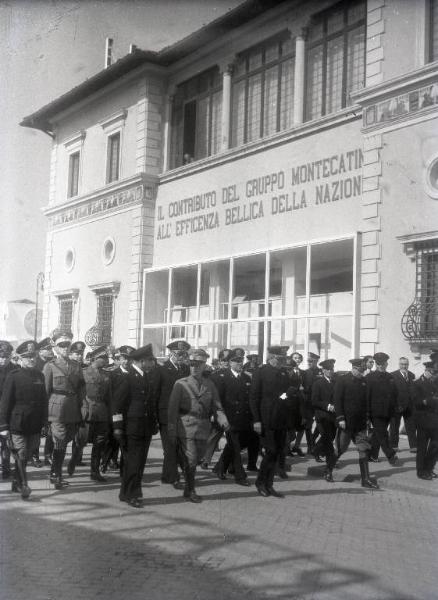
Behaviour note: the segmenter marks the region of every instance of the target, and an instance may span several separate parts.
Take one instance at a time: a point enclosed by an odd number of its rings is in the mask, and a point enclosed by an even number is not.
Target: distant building
[[[338,359],[337,368],[347,368],[350,356],[384,350],[394,357],[413,354],[418,365],[438,339],[438,0],[262,1],[245,3],[181,41],[159,52],[134,51],[23,120],[22,125],[42,130],[53,137],[45,275],[44,334],[58,326],[68,327],[91,345],[152,342],[159,355],[171,338],[183,336],[215,357],[222,346],[238,346],[262,354],[273,343]]]

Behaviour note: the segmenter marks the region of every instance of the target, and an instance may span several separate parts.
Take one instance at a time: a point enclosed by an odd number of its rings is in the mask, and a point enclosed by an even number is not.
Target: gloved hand
[[[261,435],[262,431],[262,426],[261,422],[254,422],[253,427],[254,431],[260,435]]]
[[[4,430],[0,431],[0,436],[6,438],[9,436],[9,430],[5,429],[7,430]]]
[[[117,441],[118,442],[121,449],[125,449],[126,447],[126,437],[124,431],[121,429],[114,429],[113,431],[113,435],[114,437]]]
[[[346,421],[344,420],[340,420],[338,423],[338,427],[343,430],[347,429],[346,428]]]

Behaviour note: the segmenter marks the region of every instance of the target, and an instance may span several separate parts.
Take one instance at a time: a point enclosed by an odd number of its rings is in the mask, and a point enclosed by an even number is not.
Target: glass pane
[[[240,258],[235,260],[234,265],[233,299],[232,312],[231,318],[238,319],[264,316],[265,276],[265,254],[261,254]]]
[[[232,98],[232,129],[231,134],[232,142],[232,146],[238,146],[243,144],[244,140],[244,121],[245,99],[245,81],[241,81],[233,85]]]
[[[329,42],[327,46],[327,69],[326,92],[326,114],[332,113],[342,108],[342,85],[343,63],[343,38],[339,37]]]
[[[305,247],[299,248],[276,252],[272,252],[270,258],[269,301],[269,316],[275,316],[301,314],[305,313],[306,273],[307,252]]]
[[[210,358],[208,362],[210,362],[218,357],[220,350],[227,347],[227,340],[228,324],[216,324],[206,323],[200,325],[199,328],[198,347],[205,349],[210,354]]]
[[[249,78],[248,83],[247,121],[247,137],[246,141],[249,142],[260,138],[261,103],[261,97],[262,85],[261,87],[262,78],[261,74]]]
[[[293,126],[294,90],[294,77],[295,59],[293,58],[281,63],[281,95],[280,118],[280,130],[286,130]]]
[[[273,61],[278,59],[279,57],[279,44],[280,43],[276,42],[265,47],[265,64],[266,64]]]
[[[238,77],[246,72],[246,57],[239,57],[234,64],[234,66],[233,73],[234,77]]]
[[[350,92],[364,88],[365,76],[365,28],[362,27],[353,31],[348,34],[347,59],[347,99],[346,97],[347,104],[351,104]]]
[[[251,51],[249,58],[249,71],[253,70],[261,66],[262,62],[262,49],[261,48]]]
[[[222,90],[213,94],[212,99],[212,116],[211,133],[210,154],[213,155],[219,152],[221,148],[221,129],[222,107]]]
[[[267,346],[274,345],[278,345],[289,346],[294,351],[303,353],[304,345],[305,319],[276,319],[268,323],[267,332]]]
[[[320,356],[321,361],[331,357],[336,360],[335,371],[344,370],[350,370],[351,366],[348,361],[352,356],[353,352],[352,335],[352,316],[340,317],[313,318],[309,319],[309,336],[308,345],[309,351],[316,353]]]
[[[168,302],[168,279],[169,274],[167,270],[162,271],[146,273],[145,286],[144,324],[158,323],[165,323],[166,321],[167,306]]]
[[[172,288],[171,311],[171,316],[170,321],[173,323],[196,320],[197,316],[196,303],[197,281],[197,266],[194,266],[175,269],[172,276]]]
[[[149,343],[152,343],[154,355],[158,358],[164,359],[167,355],[168,351],[166,347],[169,342],[166,337],[166,328],[143,328],[143,340],[142,345],[145,345]]]
[[[295,50],[295,42],[296,41],[291,38],[287,39],[282,42],[282,56],[285,56],[294,52]]]
[[[228,318],[229,284],[229,260],[210,263],[202,264],[201,277],[200,308],[200,320],[215,320]]]
[[[323,74],[322,61],[323,54],[321,45],[309,50],[307,61],[307,79],[306,102],[306,116],[307,120],[311,120],[321,116],[322,106],[322,78]]]
[[[344,240],[337,242],[314,245],[311,252],[311,284],[310,313],[319,313],[353,312],[353,240]]]
[[[321,19],[319,22],[316,22],[312,23],[308,33],[308,40],[307,38],[308,43],[319,40],[322,38],[323,34],[323,24]]]
[[[327,35],[338,32],[343,28],[344,20],[344,11],[341,9],[328,15],[327,20]]]
[[[208,96],[199,100],[197,104],[196,125],[196,135],[195,154],[195,158],[199,159],[208,156],[208,139],[209,129],[210,107],[210,100]]]
[[[279,67],[277,66],[266,71],[265,76],[264,105],[264,126],[263,130],[265,136],[271,135],[277,131],[278,92],[278,87]]]
[[[366,17],[366,1],[361,1],[356,3],[355,3],[348,7],[348,25],[353,24],[358,21]]]
[[[263,337],[264,327],[263,322],[252,322],[239,321],[231,323],[230,328],[231,333],[230,338],[230,347],[241,347],[248,353],[258,353],[261,357],[263,354]]]

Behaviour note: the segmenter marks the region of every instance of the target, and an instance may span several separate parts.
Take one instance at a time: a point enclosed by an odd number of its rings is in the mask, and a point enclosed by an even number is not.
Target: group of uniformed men
[[[20,365],[11,362],[12,346],[6,341],[0,341],[0,438],[3,479],[12,476],[12,490],[27,499],[31,493],[27,475],[27,462],[43,467],[39,458],[40,434],[45,432],[44,463],[50,466],[50,482],[59,490],[69,485],[62,473],[67,446],[72,441],[71,457],[67,465],[68,476],[73,476],[77,465],[81,464],[84,445],[91,444],[90,479],[103,484],[106,480],[102,474],[111,466],[120,470],[121,482],[119,499],[136,508],[142,507],[142,478],[152,437],[159,432],[163,448],[162,482],[183,490],[184,497],[195,504],[202,501],[195,488],[195,473],[198,466],[207,469],[220,438],[225,434],[226,444],[213,470],[218,479],[225,479],[230,472],[238,485],[249,486],[247,471],[257,472],[255,486],[260,496],[284,497],[274,486],[275,475],[286,480],[286,455],[303,455],[300,445],[302,437],[306,436],[308,452],[319,462],[325,461],[324,479],[333,482],[333,469],[352,440],[358,451],[362,487],[374,489],[379,486],[369,472],[369,461],[378,461],[380,447],[391,465],[398,465],[397,451],[400,422],[403,417],[411,451],[416,453],[416,475],[423,480],[435,479],[434,467],[438,456],[438,351],[433,351],[421,377],[415,380],[407,359],[402,357],[397,371],[387,373],[389,356],[381,351],[372,356],[351,359],[351,372],[334,373],[335,359],[320,360],[318,355],[309,352],[307,370],[301,369],[303,356],[285,346],[268,347],[267,362],[259,366],[257,355],[246,355],[242,348],[222,350],[216,369],[207,364],[209,356],[204,349],[192,349],[185,340],[174,340],[168,346],[169,358],[159,365],[149,344],[138,349],[123,345],[115,351],[110,366],[108,349],[102,346],[89,353],[89,365],[83,364],[84,342],[72,342],[71,332],[55,330],[50,339],[25,341],[14,350]],[[246,448],[248,458],[246,470],[242,463],[242,452]],[[10,466],[11,453],[15,463],[12,471]]]

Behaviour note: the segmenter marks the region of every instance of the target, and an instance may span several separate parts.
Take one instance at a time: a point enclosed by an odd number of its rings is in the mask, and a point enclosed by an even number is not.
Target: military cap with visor
[[[373,358],[378,365],[380,365],[388,361],[390,356],[383,352],[379,352],[375,354],[374,354]]]
[[[66,347],[70,346],[73,338],[73,334],[69,331],[55,330],[55,331],[52,336],[52,339],[55,345],[58,346],[62,347]]]
[[[34,340],[27,340],[21,344],[16,348],[15,352],[19,357],[24,358],[31,358],[35,356],[38,350],[38,343]]]
[[[308,359],[317,360],[321,359],[320,358],[320,356],[315,353],[311,352],[308,352]]]
[[[11,355],[13,351],[13,347],[8,341],[4,340],[0,340],[0,358],[7,358]]]
[[[334,368],[334,365],[336,361],[335,359],[327,359],[325,360],[320,362],[319,365],[322,369],[331,370]]]
[[[136,361],[144,359],[153,359],[154,357],[152,345],[151,343],[148,344],[135,350],[129,354],[129,358]]]
[[[228,356],[228,360],[231,362],[243,362],[244,358],[244,350],[240,348],[235,348],[237,349],[232,349],[229,355]]]
[[[116,357],[123,356],[127,358],[135,351],[135,348],[131,346],[127,345],[123,345],[116,349],[114,355]]]
[[[50,337],[46,337],[38,343],[38,350],[51,349],[52,349],[53,345],[52,340]]]
[[[167,345],[167,349],[174,352],[187,352],[190,350],[191,346],[187,341],[180,339],[182,340],[174,340]]]
[[[81,341],[77,341],[71,344],[70,351],[72,353],[84,354],[83,353],[85,350],[86,345],[85,342]]]
[[[289,346],[281,346],[277,345],[279,346],[271,346],[267,348],[267,352],[272,355],[279,356],[286,356]]]
[[[189,360],[192,362],[206,362],[207,360],[210,356],[205,350],[201,349],[192,349],[189,353]]]
[[[98,358],[106,357],[108,356],[108,352],[106,346],[101,346],[97,348],[90,352],[90,357],[89,355],[90,360],[94,360]]]
[[[363,358],[352,358],[354,359],[350,359],[349,361],[353,367],[359,367],[364,366],[365,362],[365,359]]]

